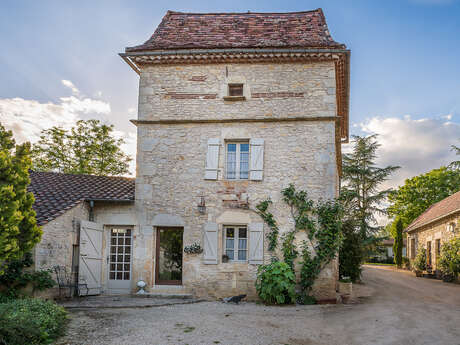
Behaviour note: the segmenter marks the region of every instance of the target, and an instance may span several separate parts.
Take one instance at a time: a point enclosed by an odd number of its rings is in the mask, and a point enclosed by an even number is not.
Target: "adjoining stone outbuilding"
[[[408,226],[405,231],[407,237],[408,251],[409,257],[411,261],[415,259],[417,252],[420,248],[426,249],[427,257],[427,265],[431,266],[432,271],[435,272],[438,270],[438,261],[442,245],[457,236],[460,236],[460,191],[436,203],[431,206]]]
[[[35,246],[33,253],[35,269],[52,269],[56,266],[65,267],[73,284],[79,281],[87,287],[90,294],[130,292],[131,286],[126,290],[121,290],[117,287],[119,283],[110,277],[110,262],[114,261],[108,254],[112,231],[132,229],[136,221],[135,217],[134,202],[135,180],[131,178],[65,174],[50,172],[40,172],[30,171],[31,183],[27,189],[34,194],[35,200],[33,207],[37,215],[37,223],[42,227],[43,235],[40,243]],[[132,260],[131,256],[123,256],[128,266],[123,266],[123,274],[131,275],[132,269],[131,264]],[[57,288],[45,292],[49,296],[58,296],[59,292]]]
[[[343,44],[335,42],[329,33],[322,9],[290,13],[235,13],[203,14],[168,12],[152,36],[145,44],[130,48],[120,55],[140,76],[138,118],[131,121],[137,126],[137,162],[136,179],[68,175],[51,173],[32,173],[31,191],[35,193],[39,224],[43,225],[44,237],[34,252],[37,268],[64,265],[76,274],[80,283],[90,285],[90,294],[135,292],[137,281],[143,280],[149,293],[189,293],[198,297],[211,299],[240,294],[255,298],[256,271],[260,264],[269,263],[271,259],[266,236],[268,228],[253,210],[259,202],[269,198],[273,201],[272,209],[282,232],[290,230],[293,224],[289,209],[281,200],[281,190],[292,183],[299,189],[306,190],[314,201],[338,197],[341,172],[341,144],[348,141],[349,65],[350,53]],[[314,295],[321,300],[335,300],[338,275],[337,259],[323,270],[313,288]],[[202,247],[203,253],[192,253],[193,245]]]

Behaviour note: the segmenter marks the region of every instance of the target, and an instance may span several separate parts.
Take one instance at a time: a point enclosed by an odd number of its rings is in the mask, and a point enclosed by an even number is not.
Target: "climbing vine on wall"
[[[308,239],[301,242],[300,249],[300,263],[301,267],[300,276],[300,282],[303,296],[308,296],[315,281],[324,267],[332,261],[338,252],[341,241],[341,228],[342,208],[338,201],[334,200],[322,201],[315,203],[310,200],[306,191],[296,191],[295,186],[291,184],[282,191],[283,200],[290,208],[291,215],[294,221],[294,228],[281,236],[281,251],[283,255],[283,261],[293,269],[295,260],[299,255],[299,250],[294,242],[297,233],[305,232]],[[269,227],[271,231],[267,234],[269,242],[269,250],[274,251],[278,245],[279,229],[273,214],[268,211],[268,207],[272,204],[271,200],[265,200],[257,205],[258,214],[262,217]]]

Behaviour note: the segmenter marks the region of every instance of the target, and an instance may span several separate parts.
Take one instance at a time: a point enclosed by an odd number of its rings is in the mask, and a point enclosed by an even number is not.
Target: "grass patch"
[[[67,313],[64,309],[53,302],[35,298],[24,298],[11,300],[0,304],[0,344],[13,345],[23,345],[21,344],[34,345],[49,344],[63,334],[67,319]]]
[[[195,330],[195,327],[191,327],[189,326],[184,329],[184,333],[189,333]]]

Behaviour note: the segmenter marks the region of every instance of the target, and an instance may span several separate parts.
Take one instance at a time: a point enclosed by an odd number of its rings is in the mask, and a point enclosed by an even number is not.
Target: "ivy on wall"
[[[290,208],[290,212],[294,222],[294,228],[281,236],[281,251],[283,256],[282,260],[293,270],[294,266],[294,260],[300,255],[300,284],[303,298],[309,295],[313,285],[320,273],[337,255],[342,239],[341,230],[342,208],[339,202],[335,200],[321,201],[315,203],[310,199],[306,191],[297,191],[291,183],[287,188],[282,190],[282,199]],[[267,210],[272,203],[270,199],[260,202],[256,207],[257,212],[271,229],[267,235],[269,242],[268,250],[274,252],[278,245],[279,228],[273,215]],[[306,233],[307,240],[301,241],[300,250],[295,243],[296,234],[300,232]]]

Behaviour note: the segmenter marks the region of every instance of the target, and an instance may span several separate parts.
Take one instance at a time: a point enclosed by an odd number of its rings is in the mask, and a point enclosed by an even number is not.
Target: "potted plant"
[[[223,255],[222,256],[222,261],[223,263],[227,263],[229,261],[229,257],[225,254]]]
[[[426,268],[426,249],[422,248],[417,251],[417,254],[413,264],[414,270],[416,274],[417,277],[419,277],[423,276],[423,272]]]
[[[350,278],[348,277],[342,277],[339,281],[338,285],[340,294],[344,303],[346,303],[350,298],[352,294],[352,282]]]

